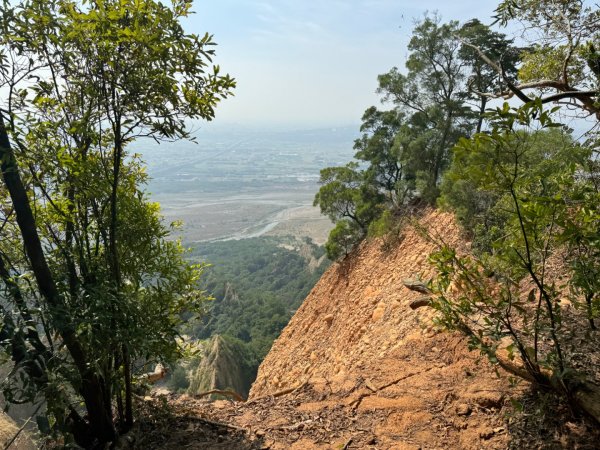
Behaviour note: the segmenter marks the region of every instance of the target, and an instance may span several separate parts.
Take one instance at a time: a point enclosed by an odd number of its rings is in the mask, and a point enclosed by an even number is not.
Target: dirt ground
[[[523,411],[515,410],[510,399],[504,399],[498,404],[493,404],[493,392],[478,392],[473,403],[455,405],[450,398],[436,408],[431,407],[415,412],[406,398],[386,399],[364,401],[358,406],[354,402],[359,396],[342,404],[323,397],[324,393],[310,385],[304,385],[298,390],[279,397],[269,397],[246,403],[236,403],[225,400],[211,402],[192,399],[186,396],[167,396],[146,401],[142,420],[133,434],[135,448],[175,450],[184,449],[246,450],[377,449],[413,450],[456,449],[489,449],[590,450],[598,448],[599,431],[587,420],[572,417],[568,407],[552,397],[543,398],[525,389],[512,400],[524,403]]]
[[[19,433],[19,428],[12,419],[2,412],[0,412],[0,448],[4,449],[9,448],[12,450],[34,450],[36,446],[27,434],[28,433],[23,431]],[[14,439],[16,435],[18,437]],[[6,446],[10,445],[10,447]]]

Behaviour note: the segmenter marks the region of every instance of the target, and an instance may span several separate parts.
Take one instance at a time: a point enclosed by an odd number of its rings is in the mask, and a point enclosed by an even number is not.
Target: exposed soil
[[[0,412],[0,448],[9,448],[12,450],[34,450],[36,446],[25,431],[19,432],[19,428],[13,420],[3,412]],[[10,445],[10,447],[6,446]]]
[[[498,376],[497,369],[477,353],[469,351],[463,336],[440,331],[434,326],[435,312],[428,308],[413,310],[408,305],[422,295],[405,288],[405,279],[428,279],[432,274],[427,258],[433,247],[410,225],[394,242],[372,241],[364,244],[350,256],[327,271],[285,329],[260,368],[247,403],[239,403],[223,400],[211,403],[183,396],[170,398],[172,431],[169,440],[155,445],[152,440],[141,441],[138,448],[319,449],[536,449],[599,449],[600,431],[586,420],[573,417],[569,408],[552,397],[532,392],[526,383],[511,387],[507,375]],[[468,252],[468,243],[462,239],[451,215],[430,211],[421,220],[421,225],[443,237],[448,244]]]

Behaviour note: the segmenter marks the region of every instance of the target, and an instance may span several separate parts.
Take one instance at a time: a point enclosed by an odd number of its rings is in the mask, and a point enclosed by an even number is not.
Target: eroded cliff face
[[[201,362],[191,375],[191,381],[188,392],[192,395],[213,390],[232,390],[247,398],[249,388],[255,373],[245,362],[247,358],[244,348],[237,343],[228,341],[221,336],[216,335],[204,344],[201,354]]]
[[[429,308],[411,309],[408,304],[423,295],[405,288],[403,280],[417,278],[428,280],[433,273],[427,257],[435,249],[414,226],[407,225],[397,243],[387,250],[381,241],[366,242],[353,254],[330,268],[314,288],[281,335],[262,364],[250,394],[250,401],[299,386],[308,387],[315,393],[313,401],[297,406],[302,411],[318,411],[328,408],[345,408],[347,416],[360,415],[372,417],[372,428],[380,448],[506,448],[506,434],[499,411],[508,399],[508,385],[498,378],[490,364],[475,352],[469,352],[464,337],[437,330],[433,322],[435,312]],[[468,251],[468,243],[461,239],[458,228],[451,215],[439,212],[428,212],[421,218],[420,225],[452,246]]]

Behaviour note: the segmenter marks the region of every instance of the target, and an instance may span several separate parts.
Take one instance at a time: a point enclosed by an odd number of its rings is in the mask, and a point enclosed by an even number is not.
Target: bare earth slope
[[[510,388],[505,377],[499,378],[487,360],[469,351],[464,337],[435,329],[432,320],[435,313],[431,308],[410,309],[410,303],[421,295],[404,287],[404,279],[429,278],[432,272],[427,259],[433,248],[413,226],[407,226],[398,242],[384,248],[382,240],[366,242],[344,260],[331,266],[314,288],[273,346],[260,368],[247,403],[235,403],[223,400],[211,403],[184,397],[175,398],[171,404],[184,412],[179,435],[171,427],[173,445],[160,444],[162,449],[181,448],[179,442],[187,442],[186,448],[269,449],[395,449],[399,450],[468,449],[596,449],[596,435],[585,423],[568,418],[568,408],[546,402],[546,412],[540,412],[538,399],[532,399],[524,383],[520,388]],[[421,218],[421,225],[443,237],[448,244],[468,250],[451,215],[430,211]],[[187,411],[210,421],[224,423],[219,439],[212,443],[192,437],[197,429]],[[525,412],[516,420],[511,397],[524,401]]]
[[[420,277],[426,281],[432,274],[426,259],[433,248],[413,227],[408,226],[399,245],[386,252],[379,240],[362,245],[358,252],[330,269],[315,287],[284,331],[259,369],[258,377],[251,390],[250,400],[306,383],[319,393],[317,402],[299,405],[300,410],[315,411],[341,404],[349,417],[357,414],[372,417],[371,428],[379,448],[506,448],[502,419],[493,411],[502,407],[508,389],[497,377],[487,362],[479,359],[477,354],[468,351],[464,339],[456,335],[436,331],[432,322],[433,312],[425,307],[412,312],[408,304],[419,297],[418,293],[408,290],[403,284],[403,279]],[[436,229],[450,245],[464,246],[453,218],[447,214],[434,212],[426,214],[421,223],[431,231]]]
[[[5,449],[9,442],[11,443],[10,448],[12,450],[34,450],[36,447],[32,441],[28,437],[26,431],[19,434],[18,438],[13,441],[13,438],[17,435],[19,428],[11,418],[4,413],[0,411],[0,447]]]

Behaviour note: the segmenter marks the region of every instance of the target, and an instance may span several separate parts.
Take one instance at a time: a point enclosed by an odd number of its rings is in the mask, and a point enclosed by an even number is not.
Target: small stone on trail
[[[462,416],[468,416],[472,411],[471,407],[467,404],[460,404],[456,407],[456,411],[457,415]]]
[[[480,438],[484,440],[488,440],[492,438],[495,434],[494,430],[490,429],[483,429],[479,434]]]

